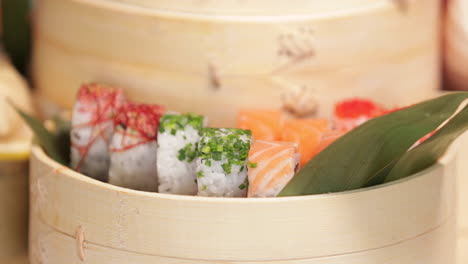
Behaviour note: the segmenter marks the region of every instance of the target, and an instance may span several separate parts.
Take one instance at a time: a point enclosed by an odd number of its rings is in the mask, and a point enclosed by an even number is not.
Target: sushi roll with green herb
[[[119,186],[139,190],[156,192],[158,188],[158,181],[156,163],[158,127],[160,119],[164,112],[164,108],[158,105],[154,105],[127,103],[120,108],[115,120],[115,131],[111,141],[110,150],[110,160],[109,183]]]
[[[122,91],[109,86],[91,83],[80,87],[74,107],[72,117],[72,126],[70,135],[71,145],[71,168],[92,178],[103,181],[107,181],[110,159],[108,148],[114,131],[114,119],[119,107],[125,102],[125,97]]]
[[[186,195],[193,195],[197,194],[197,188],[196,175],[194,163],[197,153],[197,146],[200,139],[200,130],[206,125],[206,120],[203,116],[194,114],[186,114],[168,113],[161,117],[158,135],[157,167],[159,182],[158,192],[162,193],[166,193]]]
[[[226,128],[204,128],[202,131],[202,136],[199,143],[198,156],[196,162],[196,166],[198,189],[198,196],[236,197],[246,197],[248,185],[247,172],[247,159],[252,139],[251,131],[247,130]]]

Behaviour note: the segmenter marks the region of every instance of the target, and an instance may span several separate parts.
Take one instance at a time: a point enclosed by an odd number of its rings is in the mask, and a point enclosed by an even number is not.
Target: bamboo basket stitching
[[[38,214],[46,203],[48,196],[47,184],[44,183],[44,179],[53,174],[57,174],[60,175],[63,171],[67,169],[66,167],[62,166],[51,170],[47,175],[41,176],[37,176],[30,185],[30,190],[32,198],[34,202],[32,208],[33,212]]]
[[[128,216],[131,214],[139,214],[139,210],[136,208],[129,208],[127,199],[119,192],[117,194],[119,198],[119,205],[116,214],[117,216],[115,224],[117,232],[115,234],[114,241],[117,248],[123,249],[127,249],[128,231]]]
[[[84,250],[86,247],[83,227],[80,225],[79,225],[76,230],[75,238],[76,236],[77,255],[81,262],[85,261],[85,254]]]
[[[280,95],[280,99],[282,104],[282,108],[293,115],[301,117],[311,115],[316,112],[318,105],[318,99],[313,90],[305,84],[294,81],[285,76],[286,72],[290,71],[302,65],[306,62],[312,60],[316,55],[316,50],[313,29],[309,26],[303,26],[280,34],[278,38],[278,45],[277,56],[285,62],[273,71],[270,75],[273,82],[278,83],[281,88]]]
[[[46,233],[48,234],[42,235],[41,236],[41,237],[36,238],[34,242],[32,243],[31,248],[32,246],[31,254],[32,259],[34,259],[37,264],[47,264],[49,263],[48,259],[49,260],[46,240],[50,234],[50,232]]]
[[[313,29],[309,26],[302,26],[298,28],[289,32],[283,33],[279,35],[278,40],[278,45],[277,56],[284,59],[285,63],[281,66],[273,70],[272,74],[274,75],[290,69],[304,62],[313,58],[316,54],[314,42]]]
[[[218,70],[216,66],[212,63],[209,63],[208,66],[208,74],[209,82],[211,86],[211,88],[215,91],[219,90],[221,87],[221,83],[220,78],[218,74]]]
[[[296,116],[301,117],[314,114],[317,110],[319,106],[318,98],[313,88],[306,85],[295,85],[292,83],[286,84],[284,81],[282,85],[284,88],[280,95],[283,109],[292,114]],[[277,81],[281,82],[281,79],[277,79]]]

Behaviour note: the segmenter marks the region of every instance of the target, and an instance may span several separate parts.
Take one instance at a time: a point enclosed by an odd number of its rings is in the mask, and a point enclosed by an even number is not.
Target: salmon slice
[[[282,115],[280,111],[266,110],[242,110],[238,113],[237,120],[237,127],[241,129],[252,130],[253,138],[257,140],[268,140],[272,141],[280,139],[280,131],[283,119]]]
[[[307,163],[317,152],[317,149],[321,141],[322,136],[325,132],[329,130],[329,123],[327,120],[317,119],[298,119],[294,120],[289,120],[285,121],[282,131],[282,135],[281,140],[291,142],[298,144],[298,150],[301,155],[300,164],[301,167]]]
[[[248,163],[248,178],[249,182],[248,197],[275,197],[293,177],[296,171],[298,162],[297,144],[290,142],[281,142],[257,140],[253,143],[249,152]]]
[[[346,134],[346,131],[341,130],[328,130],[323,134],[320,142],[313,157],[322,151],[339,138],[345,134]]]
[[[338,130],[345,130],[349,131],[360,125],[368,120],[386,113],[386,110],[380,106],[370,100],[364,99],[354,98],[346,100],[340,102],[335,105],[334,117],[335,127]]]

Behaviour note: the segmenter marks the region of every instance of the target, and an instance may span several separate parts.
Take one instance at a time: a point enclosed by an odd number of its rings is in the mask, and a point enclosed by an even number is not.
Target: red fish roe
[[[370,100],[364,99],[354,98],[352,99],[346,100],[339,103],[335,106],[335,115],[341,118],[355,118],[363,116],[368,117],[374,117],[379,115],[383,112],[382,108]]]
[[[338,130],[342,130],[347,131],[351,130],[372,118],[379,116],[383,114],[385,110],[381,107],[370,100],[357,98],[352,99],[344,100],[335,105],[334,119],[335,123],[335,128]]]
[[[164,107],[157,105],[142,104],[130,103],[126,103],[121,106],[115,119],[113,123],[117,126],[123,126],[124,129],[130,129],[135,131],[142,137],[148,140],[153,140],[157,139],[157,135],[159,126],[159,122],[161,117],[164,113]]]

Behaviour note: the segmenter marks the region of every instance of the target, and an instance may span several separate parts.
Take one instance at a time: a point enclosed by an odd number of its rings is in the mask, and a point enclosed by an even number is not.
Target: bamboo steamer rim
[[[172,200],[200,202],[225,203],[272,203],[294,201],[318,199],[324,199],[339,196],[344,196],[373,191],[395,185],[405,182],[414,180],[431,172],[439,169],[453,160],[458,152],[458,140],[456,140],[443,156],[435,164],[424,170],[407,177],[391,182],[354,190],[322,194],[284,197],[255,198],[235,197],[209,197],[182,195],[140,191],[132,189],[116,186],[111,184],[99,181],[75,171],[68,167],[62,165],[49,157],[39,146],[35,145],[32,148],[32,155],[42,162],[48,164],[52,167],[60,170],[65,175],[95,186],[100,187],[119,192],[124,192],[131,195],[156,198],[166,200]],[[66,168],[66,172],[61,170]]]
[[[32,153],[32,217],[60,232],[76,239],[77,229],[83,228],[87,243],[117,250],[123,254],[135,254],[191,261],[215,261],[253,262],[297,260],[302,259],[319,260],[324,257],[343,256],[358,252],[366,252],[406,242],[438,229],[453,218],[454,186],[454,167],[456,163],[452,150],[434,166],[413,176],[384,185],[353,191],[330,194],[273,198],[222,198],[187,196],[143,192],[114,186],[94,180],[57,163],[46,156],[42,150],[35,146]],[[346,221],[347,217],[362,219],[367,223],[363,228],[356,228],[353,221]],[[226,238],[222,245],[218,244],[220,238]],[[311,223],[315,223],[318,228],[309,228]],[[245,237],[255,238],[246,243]],[[357,217],[353,212],[362,212]],[[277,210],[285,210],[283,215]],[[285,245],[282,241],[291,241]],[[168,238],[161,241],[160,237]],[[378,202],[380,196],[383,202]],[[270,231],[277,228],[277,232]]]
[[[367,0],[365,4],[358,5],[346,9],[328,10],[317,10],[315,13],[308,9],[306,13],[303,8],[300,12],[293,12],[290,14],[283,14],[288,12],[275,13],[271,14],[266,13],[242,14],[242,12],[230,13],[225,14],[219,13],[225,10],[233,7],[236,1],[233,0],[223,1],[231,3],[225,7],[208,12],[196,8],[197,6],[196,1],[188,8],[181,4],[186,10],[172,7],[171,1],[164,3],[145,3],[149,5],[142,4],[146,0],[67,0],[78,4],[92,6],[95,8],[103,9],[116,12],[131,13],[135,15],[141,15],[198,20],[213,20],[214,17],[217,21],[222,21],[237,22],[241,23],[246,21],[251,22],[266,22],[270,23],[276,21],[299,21],[307,19],[332,19],[344,17],[360,15],[364,13],[371,13],[389,8],[394,8],[402,10],[406,8],[407,3],[402,4],[401,1],[395,0],[390,1],[384,0],[377,1]],[[340,0],[337,0],[336,6],[340,6]],[[309,0],[304,0],[304,3],[309,3]],[[277,0],[279,4],[283,0]],[[354,0],[358,3],[363,1]],[[261,10],[259,6],[255,8]]]

